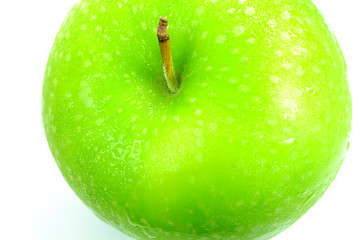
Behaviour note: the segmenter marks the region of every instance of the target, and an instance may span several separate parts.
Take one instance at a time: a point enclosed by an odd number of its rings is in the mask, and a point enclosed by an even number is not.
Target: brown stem
[[[171,49],[170,42],[170,38],[168,34],[167,33],[167,27],[168,21],[166,17],[160,17],[157,33],[160,49],[163,63],[165,76],[167,81],[167,84],[169,89],[172,93],[176,93],[178,91],[179,87],[178,83],[175,77],[173,66]]]

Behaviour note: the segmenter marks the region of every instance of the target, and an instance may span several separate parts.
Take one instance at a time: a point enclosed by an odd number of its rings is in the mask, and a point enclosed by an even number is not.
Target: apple
[[[291,225],[316,203],[334,179],[348,149],[351,121],[351,101],[346,74],[346,63],[337,41],[317,9],[310,0],[174,1],[82,0],[72,8],[58,34],[47,63],[42,96],[42,118],[47,139],[53,156],[65,179],[80,199],[101,219],[135,239],[270,239]],[[167,16],[174,75],[179,85],[173,92],[168,87],[157,37],[157,28],[160,16]]]

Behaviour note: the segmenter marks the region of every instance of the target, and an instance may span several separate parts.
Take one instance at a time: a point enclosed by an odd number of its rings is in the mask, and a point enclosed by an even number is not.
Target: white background
[[[53,240],[114,240],[129,239],[98,219],[83,205],[63,179],[49,151],[43,130],[41,119],[41,95],[43,75],[47,59],[56,34],[67,13],[77,0],[2,0],[0,6],[0,153],[0,239]],[[317,240],[321,239],[360,240],[361,236],[361,130],[361,25],[360,4],[358,0],[314,0],[338,38],[348,63],[349,71],[349,79],[353,100],[353,125],[350,150],[336,179],[324,196],[305,216],[274,240]]]

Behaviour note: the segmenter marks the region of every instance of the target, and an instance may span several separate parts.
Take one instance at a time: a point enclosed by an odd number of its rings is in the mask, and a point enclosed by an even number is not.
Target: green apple
[[[51,151],[64,177],[77,195],[98,217],[135,239],[269,239],[293,224],[321,197],[335,177],[348,149],[351,120],[351,100],[346,75],[346,64],[337,41],[311,0],[271,0],[205,1],[81,0],[69,13],[57,36],[48,61],[43,88],[42,119]],[[169,91],[166,83],[156,32],[160,16],[168,16],[175,75],[181,86],[175,94]]]

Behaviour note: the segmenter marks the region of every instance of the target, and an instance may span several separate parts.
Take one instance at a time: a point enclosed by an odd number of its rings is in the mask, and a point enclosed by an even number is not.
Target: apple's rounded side
[[[51,151],[66,180],[76,193],[100,218],[131,236],[138,238],[177,239],[267,239],[279,233],[296,221],[321,197],[334,178],[347,152],[351,121],[351,102],[346,75],[346,64],[336,39],[311,1],[291,0],[258,1],[252,0],[226,1],[122,1],[81,1],[71,10],[56,39],[48,61],[43,88],[43,122]],[[158,16],[168,16],[174,65],[177,76],[183,83],[178,95],[171,95],[166,88],[156,33]]]

